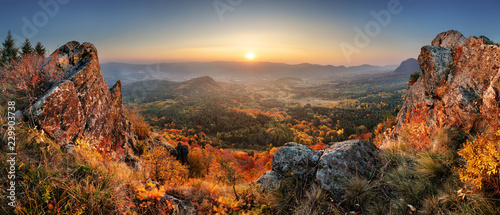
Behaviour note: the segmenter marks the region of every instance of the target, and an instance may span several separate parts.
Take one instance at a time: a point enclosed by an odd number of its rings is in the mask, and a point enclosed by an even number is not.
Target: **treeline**
[[[21,47],[16,47],[15,42],[10,31],[9,31],[7,36],[5,40],[2,44],[2,48],[0,48],[0,62],[2,65],[9,64],[14,60],[16,60],[23,56],[33,54],[39,55],[45,58],[46,50],[43,45],[38,41],[34,48],[31,43],[27,38]]]

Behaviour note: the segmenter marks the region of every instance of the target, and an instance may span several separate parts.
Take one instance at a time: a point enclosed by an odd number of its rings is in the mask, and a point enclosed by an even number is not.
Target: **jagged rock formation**
[[[289,177],[295,176],[303,180],[310,179],[323,188],[329,191],[335,199],[339,199],[342,193],[341,185],[354,176],[364,177],[368,177],[379,164],[378,159],[378,153],[379,149],[372,143],[359,140],[351,140],[342,142],[328,144],[324,149],[317,151],[312,150],[310,147],[295,143],[288,143],[278,149],[274,154],[272,163],[273,165],[272,170],[267,172],[256,181],[263,189],[273,189],[280,185],[280,180]]]
[[[72,41],[62,46],[51,55],[57,55],[57,67],[68,75],[66,79],[56,85],[24,112],[25,117],[33,120],[36,124],[61,145],[72,144],[79,138],[86,138],[87,142],[94,146],[100,146],[106,150],[115,151],[119,149],[129,150],[135,146],[135,133],[131,124],[123,115],[122,106],[121,84],[119,80],[110,90],[104,80],[100,69],[97,51],[93,44],[87,43],[82,44]]]
[[[432,41],[432,45],[422,47],[418,60],[423,75],[408,89],[405,100],[397,117],[396,134],[402,127],[403,123],[421,115],[425,115],[428,125],[432,127],[439,126],[461,126],[471,118],[480,113],[487,113],[489,109],[499,107],[500,71],[500,47],[483,36],[466,38],[459,32],[451,30],[440,34]],[[411,114],[418,110],[419,114]]]

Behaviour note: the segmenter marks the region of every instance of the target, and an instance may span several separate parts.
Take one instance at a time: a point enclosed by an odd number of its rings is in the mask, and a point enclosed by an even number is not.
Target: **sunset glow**
[[[255,54],[253,52],[249,52],[246,54],[246,58],[249,60],[253,60],[255,58]]]

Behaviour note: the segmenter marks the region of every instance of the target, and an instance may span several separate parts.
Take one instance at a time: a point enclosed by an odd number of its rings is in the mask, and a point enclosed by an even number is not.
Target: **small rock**
[[[75,150],[76,146],[75,148],[75,145],[71,144],[66,144],[61,146],[60,145],[61,150],[66,153],[71,154],[73,154]]]
[[[196,213],[196,211],[193,205],[190,201],[185,201],[187,200],[182,201],[174,197],[169,195],[164,195],[166,196],[162,197],[161,201],[170,201],[173,205],[177,205],[177,207],[178,211],[174,211],[173,215],[174,214],[189,215],[195,215]]]
[[[125,163],[129,166],[133,168],[135,168],[139,166],[139,160],[134,156],[130,154],[127,154],[124,159]]]

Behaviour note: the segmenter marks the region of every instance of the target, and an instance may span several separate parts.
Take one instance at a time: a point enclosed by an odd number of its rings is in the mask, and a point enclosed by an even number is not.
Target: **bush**
[[[144,157],[146,167],[149,171],[151,179],[158,182],[167,182],[176,185],[181,184],[186,181],[188,174],[188,169],[184,166],[172,156],[171,156],[169,151],[165,147],[161,146],[157,146],[149,149],[146,153]]]
[[[2,77],[3,81],[8,83],[18,93],[20,97],[28,98],[29,105],[35,101],[52,87],[56,83],[60,81],[64,76],[64,72],[56,69],[56,61],[57,53],[56,53],[46,60],[42,57],[36,54],[28,54],[17,60],[12,61],[10,65],[5,67],[1,68]]]
[[[139,140],[144,140],[148,138],[150,136],[151,132],[151,126],[145,121],[144,117],[139,114],[138,114],[136,110],[130,107],[125,107],[124,105],[123,112],[124,110],[124,115],[129,119],[137,135]]]
[[[464,159],[465,165],[460,170],[460,179],[471,184],[474,190],[483,190],[497,197],[500,197],[500,143],[499,139],[491,140],[480,134],[474,141],[467,141],[463,149],[459,150],[458,154]],[[500,137],[500,130],[496,132],[497,138]]]
[[[410,76],[409,87],[413,85],[420,77],[421,76],[420,72],[414,72],[416,73],[412,73]]]

